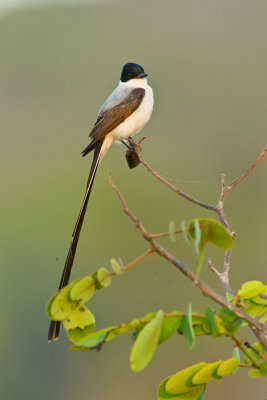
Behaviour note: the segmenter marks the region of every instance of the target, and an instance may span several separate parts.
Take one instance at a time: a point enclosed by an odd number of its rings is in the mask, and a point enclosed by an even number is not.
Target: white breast
[[[152,113],[154,101],[153,96],[153,91],[151,87],[147,83],[147,79],[133,79],[129,81],[124,83],[120,82],[118,89],[122,89],[122,86],[126,88],[136,88],[141,87],[145,89],[145,95],[142,102],[136,111],[132,114],[122,123],[111,132],[110,133],[114,140],[120,140],[125,139],[139,132],[146,124],[149,120]]]

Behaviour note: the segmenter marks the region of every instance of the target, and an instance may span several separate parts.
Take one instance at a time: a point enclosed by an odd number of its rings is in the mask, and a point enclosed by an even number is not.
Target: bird
[[[81,153],[83,157],[92,151],[94,152],[85,194],[82,204],[73,232],[70,245],[65,263],[58,290],[60,290],[68,284],[78,242],[79,237],[96,173],[99,164],[115,140],[125,144],[129,148],[127,140],[137,133],[146,125],[150,118],[153,110],[154,100],[153,91],[147,82],[147,75],[141,65],[130,62],[123,66],[118,86],[113,91],[100,108],[97,117],[97,119],[89,135],[91,140],[87,147]],[[55,321],[51,320],[48,335],[48,342],[58,339],[60,331],[60,321]]]

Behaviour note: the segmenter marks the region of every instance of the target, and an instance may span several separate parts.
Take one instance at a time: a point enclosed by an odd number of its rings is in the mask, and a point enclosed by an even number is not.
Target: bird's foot
[[[122,139],[121,142],[123,144],[129,149],[127,150],[134,150],[134,147],[130,144],[129,139]]]

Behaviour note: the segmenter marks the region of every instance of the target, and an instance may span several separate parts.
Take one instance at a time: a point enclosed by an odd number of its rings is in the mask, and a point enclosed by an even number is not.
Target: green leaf
[[[51,310],[52,305],[57,295],[57,293],[53,296],[52,296],[48,303],[46,308],[46,312],[49,318],[52,319],[52,315]]]
[[[250,358],[246,356],[244,356],[244,362],[247,364],[253,364],[251,360],[252,359],[256,364],[257,360],[260,360],[259,356],[251,349],[247,349],[247,353],[250,357]]]
[[[170,240],[173,242],[175,242],[176,238],[176,234],[175,233],[176,229],[174,221],[171,220],[169,224],[169,232]]]
[[[58,294],[51,299],[48,304],[49,306],[49,310],[52,319],[57,321],[64,320],[77,306],[75,302],[70,302],[68,299],[69,286],[66,286],[58,292]]]
[[[244,300],[244,303],[247,308],[246,309],[246,313],[253,317],[254,318],[262,314],[266,311],[266,307],[263,305],[259,304],[255,304],[253,301],[253,299],[248,299]]]
[[[167,377],[161,382],[159,387],[158,390],[158,400],[172,399],[173,400],[180,400],[180,396],[170,394],[166,392],[166,384],[170,377]]]
[[[227,309],[223,307],[224,308],[221,308],[218,314],[218,315],[222,320],[224,325],[229,325],[227,324],[231,323],[237,319],[236,315]]]
[[[234,358],[227,359],[227,360],[222,362],[217,371],[217,374],[220,376],[226,376],[231,374],[234,373],[239,366],[239,362],[238,359]]]
[[[200,395],[198,399],[196,400],[203,400],[204,399],[205,389],[206,391],[206,386],[205,384]]]
[[[192,381],[193,384],[203,384],[211,381],[215,379],[214,375],[213,375],[217,368],[222,362],[222,360],[221,360],[211,363],[208,364],[202,368],[193,376]]]
[[[97,279],[99,286],[99,288],[105,288],[109,286],[111,281],[110,273],[108,272],[106,268],[100,268],[97,272]]]
[[[70,291],[69,290],[69,295],[71,300],[78,300],[84,303],[88,301],[94,294],[96,290],[95,283],[94,279],[90,276],[86,276],[88,277],[78,279],[72,283]]]
[[[178,330],[181,324],[183,317],[181,316],[168,316],[163,319],[161,329],[160,335],[158,343],[160,344],[166,341],[174,332]]]
[[[192,324],[195,337],[196,336],[203,335],[207,334],[206,333],[203,329],[202,324],[205,317],[203,315],[195,314],[197,313],[192,313]]]
[[[116,275],[118,275],[122,273],[121,266],[117,261],[116,259],[112,258],[110,261],[112,269]]]
[[[106,336],[108,335],[109,331],[113,329],[113,327],[109,327],[107,328],[106,328],[96,332],[90,333],[82,338],[82,339],[75,341],[74,343],[80,346],[83,346],[91,348],[95,347],[102,344],[105,340]]]
[[[118,257],[118,262],[121,268],[125,267],[124,266],[124,264],[121,258],[122,257]]]
[[[208,330],[212,336],[220,336],[225,335],[226,331],[221,319],[218,317],[212,309],[212,308],[208,306],[205,311],[205,317],[207,318],[208,326]],[[207,330],[207,324],[203,326],[206,327]]]
[[[241,360],[240,353],[238,347],[235,347],[233,351],[232,357],[237,359],[239,362],[240,364]]]
[[[247,352],[250,357],[257,363],[262,361],[261,357],[257,354],[257,352],[262,353],[260,354],[265,355],[266,351],[262,344],[260,342],[256,342],[251,345],[256,351],[255,351],[251,348],[247,349]],[[252,363],[250,359],[246,356],[244,358],[244,362],[248,364],[250,364]]]
[[[261,375],[264,375],[262,376],[267,377],[267,360],[263,361],[260,365],[260,371]]]
[[[144,369],[148,364],[152,358],[154,354],[160,335],[163,316],[163,311],[159,310],[154,318],[148,323],[146,325],[140,333],[137,338],[131,351],[130,358],[130,364],[133,371],[138,372]]]
[[[198,221],[198,225],[200,229],[201,233],[201,240],[199,240],[199,248],[203,247],[209,242],[213,244],[221,249],[225,251],[231,249],[233,245],[233,240],[230,234],[220,223],[213,219],[205,218],[197,219],[190,222],[189,227],[189,231],[190,235],[194,238],[197,245],[197,236],[199,234],[196,230],[197,225],[196,221]]]
[[[254,297],[258,295],[262,291],[260,290],[264,290],[264,284],[263,286],[262,282],[258,281],[254,280],[256,281],[250,281],[243,284],[241,288],[238,292],[238,294],[241,298],[245,299],[249,299]]]
[[[183,327],[183,333],[186,338],[190,348],[192,349],[194,347],[195,343],[195,339],[194,332],[192,324],[192,319],[191,304],[188,304],[184,320]]]
[[[196,218],[196,220],[192,221],[192,226],[190,222],[189,229],[189,234],[194,238],[195,250],[198,255],[199,253],[199,249],[201,238],[201,232],[199,224],[199,222]],[[194,231],[190,230],[193,228],[194,228]]]
[[[135,329],[134,336],[134,337],[135,342],[137,338],[140,333],[146,325],[148,323],[156,316],[156,312],[151,312],[144,316],[141,320],[142,323]]]
[[[91,311],[85,306],[81,305],[78,307],[69,314],[65,320],[64,318],[64,326],[65,330],[73,329],[78,327],[79,328],[83,329],[87,326],[96,324],[95,323],[95,318]]]
[[[186,242],[186,243],[190,245],[191,244],[190,241],[190,237],[187,231],[185,226],[185,222],[183,220],[181,223],[181,228],[183,236]]]
[[[251,369],[248,373],[248,375],[252,378],[258,378],[261,374],[259,370],[257,369]]]
[[[89,335],[94,332],[94,325],[91,325],[84,328],[85,329],[77,328],[70,330],[67,331],[67,335],[70,341],[71,341],[74,343],[79,343],[81,340]]]
[[[186,400],[201,400],[201,394],[205,388],[205,385],[198,386],[194,389],[189,392],[182,394],[177,394],[179,395],[167,393],[166,388],[166,384],[171,377],[168,377],[162,381],[158,389],[158,400]]]
[[[234,334],[239,328],[242,324],[243,320],[240,318],[236,318],[236,320],[229,324],[226,328],[228,333],[230,334]]]
[[[205,314],[206,317],[209,325],[209,330],[212,335],[215,333],[215,320],[214,322],[215,313],[210,306],[206,307]]]
[[[233,301],[235,297],[232,293],[228,292],[226,292],[226,300],[229,302],[233,302]]]
[[[263,287],[260,292],[258,296],[253,297],[253,302],[258,303],[256,304],[261,304],[266,306],[267,304],[267,299],[265,298],[263,298],[259,295],[262,294],[266,296],[267,296],[267,286],[265,285],[263,285]]]
[[[170,378],[166,383],[166,391],[171,394],[179,394],[186,393],[195,389],[197,387],[192,383],[192,379],[197,372],[202,368],[207,365],[204,361],[200,363],[196,364],[180,371],[171,377]]]

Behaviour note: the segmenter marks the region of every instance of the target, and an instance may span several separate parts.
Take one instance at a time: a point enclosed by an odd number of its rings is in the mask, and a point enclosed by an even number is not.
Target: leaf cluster
[[[224,361],[221,360],[211,363],[202,362],[189,367],[180,371],[175,374],[168,377],[162,381],[158,389],[158,400],[172,399],[173,400],[197,400],[203,397],[206,388],[206,384],[211,381],[216,379],[220,381],[222,377],[232,374],[239,368],[239,360],[235,356]]]

